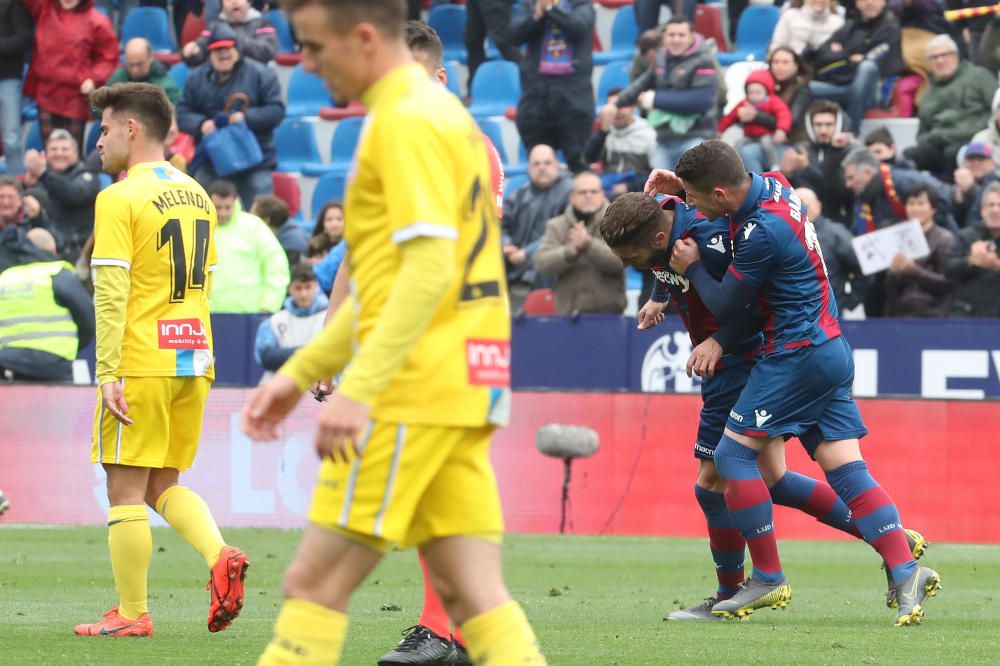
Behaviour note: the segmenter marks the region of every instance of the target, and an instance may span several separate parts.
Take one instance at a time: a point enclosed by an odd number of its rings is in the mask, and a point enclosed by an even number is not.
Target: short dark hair
[[[217,179],[211,183],[207,189],[208,194],[211,196],[217,196],[223,198],[229,198],[236,197],[238,193],[237,189],[234,183],[228,180],[222,179]]]
[[[890,130],[885,126],[879,126],[867,134],[865,138],[865,145],[870,147],[872,145],[876,143],[881,143],[890,146],[894,146],[895,144],[894,138]]]
[[[620,195],[608,207],[600,224],[600,233],[609,247],[614,248],[643,245],[648,243],[651,238],[660,229],[662,220],[666,214],[654,198],[634,192]]]
[[[324,255],[331,250],[334,244],[327,234],[322,232],[311,237],[309,241],[307,256],[311,258],[314,257]]]
[[[610,97],[618,95],[622,92],[623,88],[619,87],[613,87],[608,90],[606,94],[606,98],[610,98]]]
[[[691,19],[682,14],[678,14],[673,16],[666,22],[665,26],[680,24],[686,24],[693,32],[693,23]]]
[[[100,112],[110,108],[113,114],[122,114],[133,117],[142,125],[150,139],[158,143],[164,143],[170,130],[173,119],[173,109],[163,89],[150,83],[124,82],[97,89],[89,94],[89,100],[92,106]]]
[[[912,198],[918,197],[922,194],[926,195],[928,201],[933,209],[937,210],[940,198],[940,194],[936,188],[926,181],[920,180],[910,187],[906,192],[904,198],[904,204]]]
[[[406,40],[409,50],[425,53],[429,56],[432,65],[437,69],[443,68],[444,58],[444,51],[442,42],[437,32],[425,22],[411,20],[406,22]]]
[[[257,215],[263,219],[271,228],[278,228],[285,224],[289,217],[289,207],[283,200],[276,196],[272,195],[258,195],[254,200],[253,207]]]
[[[652,28],[645,31],[638,37],[637,46],[639,52],[644,53],[651,49],[659,49],[662,43],[663,37],[663,31],[658,28]]]
[[[281,6],[290,17],[295,12],[308,6],[317,5],[325,9],[328,16],[328,26],[337,33],[344,34],[358,24],[364,22],[371,23],[388,38],[401,38],[404,34],[404,28],[408,13],[407,4],[404,0],[281,0]]]
[[[300,262],[291,267],[290,273],[290,282],[309,282],[317,280],[313,267],[309,264],[305,262]]]
[[[842,113],[842,109],[837,103],[830,100],[821,100],[823,99],[812,102],[807,110],[807,116],[810,122],[811,122],[816,114],[831,114],[837,117]]]
[[[742,184],[746,178],[746,170],[739,153],[726,142],[719,140],[708,140],[694,147],[682,154],[675,168],[676,174],[687,184],[693,185],[699,191],[709,191],[717,187],[730,187]]]

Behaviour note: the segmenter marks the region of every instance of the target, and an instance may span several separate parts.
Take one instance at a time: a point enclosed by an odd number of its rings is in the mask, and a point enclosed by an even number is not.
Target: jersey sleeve
[[[129,200],[118,193],[119,188],[111,187],[100,192],[95,202],[95,243],[90,266],[118,266],[130,271],[133,259],[133,242],[131,209]]]
[[[756,219],[750,219],[736,231],[737,236],[734,242],[735,250],[733,261],[728,271],[739,281],[749,285],[760,286],[766,281],[775,260],[775,254],[772,241]]]
[[[392,241],[398,245],[417,237],[458,239],[458,218],[455,174],[458,167],[455,163],[458,156],[469,153],[467,149],[454,145],[463,139],[457,132],[445,130],[433,124],[429,118],[414,114],[407,118],[401,114],[386,117],[375,127],[378,159],[385,165],[393,165],[383,183],[383,196],[388,209]]]

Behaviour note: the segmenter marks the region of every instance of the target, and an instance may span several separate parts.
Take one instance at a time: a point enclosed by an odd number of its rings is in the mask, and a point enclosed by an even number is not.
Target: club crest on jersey
[[[652,271],[657,280],[664,283],[679,287],[683,293],[687,293],[690,286],[690,279],[684,276],[665,270],[659,270],[654,268]]]
[[[470,339],[466,341],[466,359],[468,370],[468,380],[470,384],[497,387],[505,387],[510,385],[510,346],[508,340]]]
[[[184,318],[186,319],[158,320],[157,325],[159,349],[178,349],[182,350],[193,349],[209,349],[208,339],[204,324],[197,318]]]
[[[722,235],[721,234],[711,237],[706,247],[719,252],[722,253],[726,252]]]

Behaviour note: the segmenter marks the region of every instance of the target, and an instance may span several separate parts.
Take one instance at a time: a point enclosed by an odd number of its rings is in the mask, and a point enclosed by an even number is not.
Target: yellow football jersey
[[[91,266],[120,266],[130,271],[130,286],[118,376],[206,376],[214,379],[213,348],[209,310],[209,274],[217,262],[214,234],[217,221],[216,211],[210,197],[196,181],[165,161],[139,164],[130,169],[125,179],[108,187],[99,194],[95,208],[95,243]]]
[[[371,409],[374,418],[399,422],[462,426],[476,426],[503,421],[501,413],[508,403],[510,325],[496,205],[492,195],[492,177],[488,151],[478,127],[457,98],[428,77],[423,67],[413,64],[394,70],[362,95],[369,114],[360,139],[345,197],[347,258],[357,307],[356,342],[362,344],[377,322],[397,275],[401,244],[419,236],[455,239],[457,278],[440,303],[433,320],[387,388],[377,395]]]

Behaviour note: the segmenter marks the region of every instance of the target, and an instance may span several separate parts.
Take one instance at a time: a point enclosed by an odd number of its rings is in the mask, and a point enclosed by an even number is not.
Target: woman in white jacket
[[[770,42],[769,53],[780,46],[787,46],[800,55],[807,51],[817,48],[831,37],[844,23],[842,12],[835,0],[792,0],[782,12]]]

